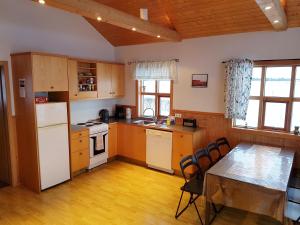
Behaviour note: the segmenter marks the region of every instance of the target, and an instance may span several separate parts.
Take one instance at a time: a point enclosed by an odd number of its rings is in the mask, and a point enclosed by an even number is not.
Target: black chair
[[[208,169],[213,166],[212,160],[211,159],[207,152],[207,149],[203,148],[205,149],[200,149],[195,152],[194,155],[195,159],[199,166],[201,173],[202,176],[205,177],[205,174]],[[224,206],[217,207],[214,203],[212,203],[213,209],[215,213],[216,214],[217,214],[222,210]],[[215,217],[211,220],[213,221]]]
[[[195,152],[194,155],[195,159],[199,166],[200,167],[201,175],[204,177],[207,170],[213,165],[212,162],[212,161],[208,153],[206,148],[202,149],[200,149]]]
[[[175,216],[176,220],[189,206],[193,204],[194,205],[201,223],[203,225],[203,223],[196,204],[195,202],[198,198],[198,197],[202,195],[203,189],[203,179],[204,181],[202,174],[198,171],[200,171],[200,169],[193,155],[189,155],[185,157],[180,161],[180,166],[182,173],[183,176],[185,180],[185,184],[181,187],[181,191],[182,191],[181,195],[176,212]],[[179,210],[182,199],[184,192],[190,193],[190,197],[187,205],[179,212]],[[189,173],[187,173],[187,170],[189,170]]]
[[[231,147],[228,141],[225,137],[223,137],[218,139],[217,138],[216,143],[218,147],[222,157],[223,157],[228,153],[231,151]]]
[[[207,150],[207,152],[210,158],[211,158],[212,164],[213,165],[219,161],[222,157],[218,147],[216,143],[211,143],[209,144],[208,144],[206,148]]]

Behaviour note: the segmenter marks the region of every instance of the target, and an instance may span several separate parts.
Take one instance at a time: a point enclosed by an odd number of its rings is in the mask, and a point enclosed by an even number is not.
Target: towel
[[[94,150],[99,151],[104,149],[104,147],[103,134],[99,133],[98,135],[97,133],[96,140],[96,149]]]

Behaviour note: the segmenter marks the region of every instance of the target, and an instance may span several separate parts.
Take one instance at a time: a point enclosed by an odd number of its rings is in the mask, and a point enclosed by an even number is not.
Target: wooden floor
[[[177,221],[174,217],[175,210],[180,196],[179,186],[184,182],[182,178],[158,172],[152,170],[118,161],[114,161],[91,172],[78,176],[72,181],[58,186],[43,192],[39,195],[29,191],[21,187],[15,188],[7,187],[0,189],[0,225],[33,225],[40,224],[63,225],[157,225],[199,225],[200,223],[196,215],[195,209],[191,206]],[[225,208],[212,225],[277,225],[277,223],[265,217],[260,216],[231,209]],[[197,203],[201,207],[203,200],[200,199]]]

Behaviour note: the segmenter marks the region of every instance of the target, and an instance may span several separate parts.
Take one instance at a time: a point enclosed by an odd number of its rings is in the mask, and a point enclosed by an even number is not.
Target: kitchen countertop
[[[81,126],[77,125],[71,125],[71,129],[70,127],[71,132],[79,132],[84,130],[88,130],[88,128],[86,127]]]
[[[169,132],[175,131],[189,133],[193,133],[198,131],[203,130],[203,128],[199,128],[185,127],[181,125],[169,125],[171,126],[163,125],[147,125],[134,123],[134,121],[141,120],[139,119],[130,119],[132,120],[120,119],[110,118],[109,124],[110,123],[121,123],[129,125],[143,127],[149,129],[153,129],[167,131],[171,131]]]

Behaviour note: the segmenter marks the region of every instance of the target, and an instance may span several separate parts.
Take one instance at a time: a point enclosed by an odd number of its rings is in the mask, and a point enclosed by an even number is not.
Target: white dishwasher
[[[148,166],[149,167],[166,172],[171,173],[173,173],[172,166],[172,132],[156,130],[154,129],[146,129],[146,162]]]

